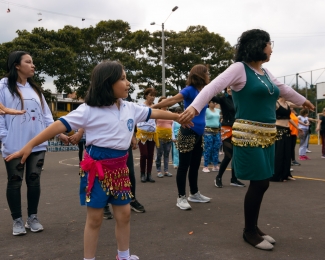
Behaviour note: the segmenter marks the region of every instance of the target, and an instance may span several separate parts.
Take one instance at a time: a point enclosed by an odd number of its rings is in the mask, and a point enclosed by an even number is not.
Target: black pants
[[[187,134],[195,136],[195,142],[193,150],[186,152],[179,152],[179,166],[177,170],[177,176],[176,178],[179,196],[186,195],[186,181],[187,171],[189,172],[188,176],[191,194],[194,194],[198,192],[198,171],[200,166],[202,155],[203,150],[202,145],[202,135],[198,135],[193,131],[189,129],[185,129],[181,128],[180,131],[182,131],[183,136]]]
[[[45,151],[41,151],[39,152],[35,152],[30,154],[26,161],[24,165],[20,164],[21,158],[14,159],[8,162],[5,161],[6,168],[7,172],[7,178],[8,180],[6,194],[8,203],[11,213],[13,219],[18,219],[16,218],[22,217],[21,202],[21,187],[25,169],[26,167],[26,174],[25,179],[27,187],[27,191],[28,217],[32,214],[37,214],[38,207],[40,195],[40,177],[45,156]]]
[[[78,154],[79,156],[79,161],[80,163],[83,159],[83,153],[85,146],[86,142],[83,138],[78,144],[79,150]]]
[[[295,161],[295,149],[296,145],[297,137],[296,135],[292,135],[290,136],[291,140],[291,160],[294,161]]]
[[[220,165],[220,168],[218,173],[217,178],[222,178],[223,175],[232,158],[233,154],[233,146],[231,142],[231,137],[230,137],[223,140],[223,144],[224,158]],[[236,181],[237,181],[237,177],[235,175],[234,169],[232,166],[232,173],[231,182]]]
[[[291,164],[291,145],[290,128],[286,127],[277,126],[277,132],[282,131],[281,135],[277,141],[276,139],[275,146],[275,161],[274,174],[271,178],[270,180],[273,181],[280,181],[287,180],[289,176],[291,176],[290,170]]]
[[[137,198],[136,197],[135,193],[136,187],[135,173],[134,168],[134,166],[133,153],[131,145],[128,150],[128,154],[129,154],[127,161],[127,166],[129,169],[129,176],[131,184],[131,191],[134,197],[133,199]]]

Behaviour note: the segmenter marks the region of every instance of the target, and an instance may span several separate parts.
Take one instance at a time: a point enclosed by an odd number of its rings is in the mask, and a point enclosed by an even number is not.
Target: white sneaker
[[[201,194],[200,194],[199,190],[198,192],[194,194],[190,194],[188,198],[189,201],[194,202],[206,203],[210,201],[212,199]]]
[[[290,172],[293,171],[293,168],[290,168]]]
[[[312,151],[311,152],[308,148],[306,151],[307,153],[311,153]]]
[[[216,166],[212,168],[212,172],[216,172],[219,171],[219,166]]]
[[[183,210],[187,210],[191,209],[191,207],[187,200],[185,195],[183,196],[182,196],[178,198],[177,197],[177,202],[176,206]]]
[[[207,173],[210,172],[209,168],[208,167],[204,167],[202,170],[202,171]]]

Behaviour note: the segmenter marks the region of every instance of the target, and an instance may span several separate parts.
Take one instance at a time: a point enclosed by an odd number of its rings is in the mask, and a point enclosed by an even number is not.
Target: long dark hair
[[[207,66],[200,64],[196,65],[191,69],[191,70],[188,76],[186,83],[187,86],[193,86],[198,89],[203,87],[209,83],[209,77],[208,70]]]
[[[242,61],[246,62],[257,61],[263,61],[267,59],[267,55],[264,53],[264,49],[269,41],[270,41],[270,34],[265,31],[258,29],[254,29],[243,32],[242,35],[238,38],[237,43],[235,46],[236,53],[235,54],[235,61],[238,62]]]
[[[106,106],[110,106],[114,104],[118,99],[114,96],[114,92],[112,87],[114,83],[121,79],[123,72],[123,68],[122,64],[117,61],[104,61],[99,64],[93,69],[91,77],[91,82],[87,94],[85,98],[85,103],[90,106],[99,106],[97,107]]]
[[[18,74],[16,66],[20,65],[22,57],[22,56],[27,55],[31,55],[27,52],[23,51],[14,51],[9,54],[7,61],[7,72],[6,76],[8,79],[8,88],[13,97],[15,95],[20,99],[21,103],[21,109],[25,108],[24,107],[23,98],[17,86]],[[36,84],[31,77],[26,79],[28,80],[27,81],[39,97],[41,104],[42,108],[44,108],[43,100],[42,95],[42,89],[37,85]]]

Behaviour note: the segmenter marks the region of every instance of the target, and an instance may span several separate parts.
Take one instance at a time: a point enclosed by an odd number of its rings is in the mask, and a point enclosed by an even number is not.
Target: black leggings
[[[26,175],[25,179],[27,187],[27,192],[28,216],[33,214],[37,214],[38,205],[40,196],[40,177],[45,156],[45,151],[38,152],[34,152],[29,155],[24,165],[20,164],[21,158],[17,158],[5,163],[7,172],[7,178],[8,180],[6,194],[8,203],[11,213],[13,219],[16,219],[22,217],[21,202],[21,187],[24,174],[25,167],[26,165]]]
[[[297,137],[296,135],[292,135],[290,136],[291,140],[291,159],[292,161],[296,161],[295,156],[295,149],[296,145]]]
[[[79,161],[80,163],[83,159],[83,153],[85,146],[86,142],[85,140],[81,140],[78,144],[79,150],[78,154],[79,156]]]
[[[232,158],[233,154],[233,146],[231,142],[231,137],[230,137],[223,140],[223,144],[224,158],[220,165],[220,168],[217,177],[221,179],[224,173]],[[232,166],[232,175],[231,182],[236,181],[237,181],[237,177],[235,175],[234,169]]]
[[[177,176],[176,178],[179,196],[186,195],[186,181],[187,171],[189,171],[188,177],[190,188],[191,195],[198,192],[198,171],[200,166],[202,155],[203,150],[202,145],[202,136],[195,134],[195,144],[193,150],[188,152],[179,152],[179,166],[177,170]]]
[[[251,181],[246,194],[245,196],[244,207],[245,223],[245,227],[246,231],[255,231],[256,227],[258,223],[258,219],[260,208],[263,198],[264,194],[268,188],[269,186],[269,179],[265,179],[267,180]]]
[[[128,150],[128,153],[127,166],[129,169],[129,176],[131,184],[131,191],[134,197],[133,199],[137,198],[136,197],[135,194],[136,186],[135,173],[134,168],[134,164],[133,155],[132,146],[130,146]]]

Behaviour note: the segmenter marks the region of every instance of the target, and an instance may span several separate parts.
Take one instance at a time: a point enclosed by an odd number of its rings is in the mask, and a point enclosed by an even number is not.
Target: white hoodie
[[[17,82],[18,88],[23,98],[25,114],[21,115],[0,115],[0,139],[2,142],[2,156],[5,157],[19,150],[29,141],[53,122],[53,118],[50,110],[43,96],[42,96],[44,108],[42,108],[39,97],[27,81],[24,86]],[[10,92],[7,83],[7,78],[0,79],[0,101],[5,107],[21,110],[21,100],[15,95],[14,97]],[[47,141],[31,149],[33,152],[42,151],[46,151]]]

